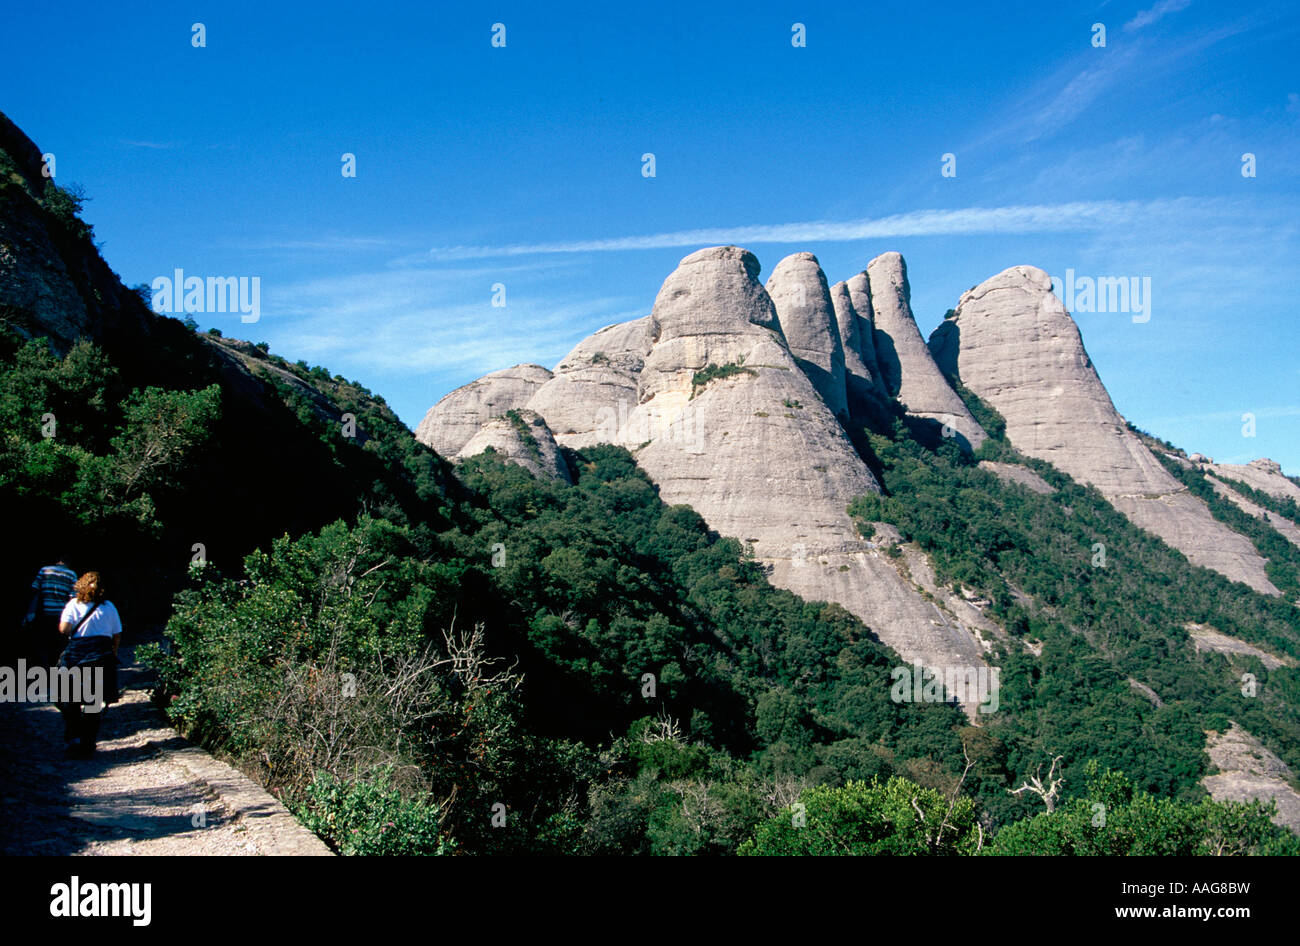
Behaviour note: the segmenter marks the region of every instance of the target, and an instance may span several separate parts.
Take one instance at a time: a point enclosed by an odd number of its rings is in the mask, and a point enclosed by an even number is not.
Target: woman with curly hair
[[[120,618],[114,605],[106,599],[105,587],[99,573],[91,571],[82,575],[74,585],[74,598],[63,608],[58,631],[69,640],[59,660],[58,667],[94,673],[96,668],[102,668],[103,683],[99,701],[95,704],[84,705],[80,702],[59,702],[59,708],[64,717],[67,754],[71,757],[88,758],[93,754],[105,705],[117,702],[116,670],[118,649],[122,632]]]

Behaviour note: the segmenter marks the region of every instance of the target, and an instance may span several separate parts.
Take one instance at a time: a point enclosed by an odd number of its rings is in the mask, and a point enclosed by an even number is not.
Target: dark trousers
[[[96,712],[88,711],[86,706],[79,702],[59,702],[58,707],[63,716],[66,742],[78,740],[83,751],[92,751],[96,743],[102,719],[108,704],[116,702],[118,697],[116,676],[117,660],[112,650],[112,639],[105,637],[79,638],[71,640],[58,661],[58,666],[91,671],[95,668],[103,668],[104,684],[103,703]]]

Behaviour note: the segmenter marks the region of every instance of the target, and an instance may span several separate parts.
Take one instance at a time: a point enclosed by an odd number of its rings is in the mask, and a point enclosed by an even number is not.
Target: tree
[[[946,798],[936,790],[925,788],[897,775],[882,783],[874,778],[870,783],[851,781],[839,789],[821,785],[803,793],[799,801],[761,824],[751,839],[742,844],[739,853],[746,855],[906,855],[973,854],[979,849],[981,837],[972,800],[959,797]]]

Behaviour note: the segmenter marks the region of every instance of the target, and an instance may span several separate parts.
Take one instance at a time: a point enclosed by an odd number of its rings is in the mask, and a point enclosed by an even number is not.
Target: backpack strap
[[[69,635],[69,639],[74,638],[77,632],[98,608],[100,603],[96,602],[93,607],[86,612],[73,628]]]

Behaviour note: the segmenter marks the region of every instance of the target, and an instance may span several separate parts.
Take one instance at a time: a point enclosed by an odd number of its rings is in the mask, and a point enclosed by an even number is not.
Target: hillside
[[[789,258],[761,285],[757,257],[735,246],[693,252],[668,278],[649,316],[587,338],[553,372],[531,364],[498,371],[440,400],[413,436],[378,397],[356,382],[152,312],[103,262],[75,195],[40,176],[39,149],[0,115],[0,497],[21,535],[58,537],[6,546],[6,573],[25,576],[57,552],[109,576],[129,634],[165,625],[164,645],[140,648],[158,678],[154,697],[180,731],[252,775],[339,853],[780,853],[800,848],[783,827],[802,804],[824,839],[844,833],[873,853],[1013,853],[1029,844],[1060,852],[1080,810],[1102,790],[1129,833],[1088,835],[1109,850],[1297,852],[1300,841],[1245,799],[1275,796],[1286,819],[1300,754],[1298,551],[1264,517],[1296,515],[1272,479],[1205,466],[1126,428],[1125,450],[1185,489],[1158,484],[1194,514],[1199,544],[1180,551],[1177,527],[1158,532],[1101,485],[1036,456],[1011,406],[916,331],[903,259],[889,253],[832,287],[810,253]],[[1000,673],[995,690],[927,686],[900,698],[896,672],[920,667]],[[1234,765],[1252,739],[1277,761],[1208,785],[1233,805],[1206,799],[1212,756]],[[1015,787],[1058,757],[1064,779],[1058,812]],[[16,623],[26,603],[24,580],[5,589],[6,614]],[[1210,475],[1259,509],[1258,515],[1217,493]],[[1254,589],[1225,573],[1259,567]],[[1256,696],[1243,695],[1240,673],[1256,675]],[[973,303],[953,320],[967,332]],[[1091,565],[1099,541],[1108,563]]]

